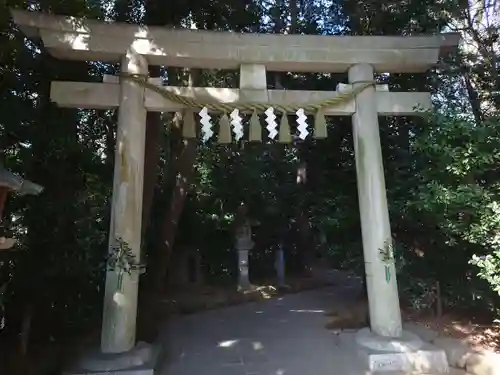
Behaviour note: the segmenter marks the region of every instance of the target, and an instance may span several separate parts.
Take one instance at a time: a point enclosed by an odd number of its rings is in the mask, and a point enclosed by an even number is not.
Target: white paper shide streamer
[[[207,142],[214,134],[213,130],[212,129],[213,125],[211,122],[211,117],[208,113],[208,111],[207,107],[205,107],[199,112],[200,118],[201,116],[200,122],[202,125],[201,131],[202,133],[202,138],[203,142]]]
[[[267,129],[269,133],[268,137],[271,139],[274,139],[278,133],[276,129],[278,125],[276,121],[276,116],[274,113],[274,109],[273,107],[269,107],[265,112],[266,118],[265,120],[268,125],[267,125],[266,129]]]
[[[296,111],[298,127],[297,128],[299,132],[299,138],[303,140],[309,135],[309,131],[307,129],[308,125],[306,121],[307,121],[307,117],[304,112],[304,108],[301,108]]]
[[[243,132],[242,119],[239,115],[239,109],[235,109],[231,112],[230,116],[231,120],[231,124],[233,127],[233,133],[234,131],[236,141],[238,141],[242,138],[244,134]]]

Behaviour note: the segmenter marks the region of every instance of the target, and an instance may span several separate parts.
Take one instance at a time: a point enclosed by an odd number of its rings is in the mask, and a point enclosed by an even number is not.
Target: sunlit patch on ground
[[[325,283],[311,278],[296,278],[287,280],[287,287],[280,287],[270,282],[264,282],[252,285],[252,289],[239,291],[235,287],[200,286],[196,286],[178,289],[170,293],[162,299],[162,303],[167,312],[174,313],[186,314],[249,302],[278,298],[280,295],[312,289],[325,285]]]
[[[487,324],[480,324],[472,321],[466,318],[462,318],[450,315],[446,315],[440,318],[426,315],[417,317],[409,317],[408,320],[421,324],[440,333],[442,335],[466,340],[474,347],[478,349],[490,349],[500,353],[500,324],[495,323]]]

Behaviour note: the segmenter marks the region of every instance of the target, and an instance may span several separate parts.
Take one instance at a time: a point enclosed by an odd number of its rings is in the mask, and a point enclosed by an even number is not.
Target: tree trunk
[[[162,227],[162,242],[160,245],[159,264],[154,276],[155,289],[160,292],[166,288],[166,277],[170,259],[174,246],[179,221],[183,210],[188,188],[194,172],[194,164],[196,159],[197,143],[197,139],[183,139],[179,152],[173,159],[172,173],[170,177],[169,181],[165,181],[167,185],[173,181],[173,187]],[[193,86],[197,85],[200,77],[200,71],[192,69],[190,72],[189,86]],[[181,126],[177,126],[176,132],[182,132]]]
[[[160,112],[148,112],[146,120],[146,129],[145,148],[144,171],[143,205],[142,216],[142,231],[143,241],[149,225],[154,194],[158,176],[157,170],[160,154],[160,147],[159,140],[161,135],[162,125],[162,116]],[[176,23],[175,16],[166,3],[160,0],[150,0],[145,2],[145,12],[144,21],[147,26],[163,26],[167,25],[172,26]],[[162,74],[160,66],[149,66],[149,77],[160,77]]]
[[[178,173],[175,179],[175,183],[166,217],[164,223],[163,241],[164,243],[166,252],[170,254],[173,248],[179,220],[182,213],[188,189],[194,170],[194,164],[196,157],[196,151],[197,141],[193,139],[187,139],[183,141],[183,148],[177,162],[178,166]]]
[[[483,114],[481,109],[481,105],[478,92],[474,88],[468,72],[464,72],[464,80],[469,99],[469,101],[476,124],[479,125],[483,122]],[[467,67],[464,69],[468,69]]]
[[[145,156],[144,163],[144,179],[143,198],[142,221],[142,231],[143,239],[149,225],[154,194],[156,184],[158,175],[157,170],[160,154],[160,148],[159,141],[161,133],[162,123],[161,112],[148,112],[146,120]],[[161,74],[161,70],[159,66],[151,66],[149,70],[150,77],[159,77]]]
[[[112,177],[114,166],[115,142],[116,144],[115,136],[117,125],[117,112],[115,112],[111,119],[103,113],[102,115],[104,118],[106,131],[105,140],[105,146],[106,164],[109,170],[111,176],[109,180],[112,183]]]

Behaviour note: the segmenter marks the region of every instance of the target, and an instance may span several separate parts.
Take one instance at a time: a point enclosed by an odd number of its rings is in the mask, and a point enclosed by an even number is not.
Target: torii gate
[[[294,103],[306,105],[311,102],[334,97],[347,90],[353,90],[374,80],[374,73],[410,73],[423,72],[436,63],[441,55],[454,49],[459,43],[459,34],[402,37],[394,36],[326,36],[247,34],[173,29],[94,21],[69,17],[45,15],[35,12],[12,11],[14,21],[28,37],[41,39],[49,52],[56,57],[71,60],[121,62],[121,73],[143,76],[148,75],[148,64],[189,68],[240,69],[240,89],[162,87],[159,79],[150,77],[149,82],[167,91],[202,102],[234,104],[252,102],[279,108]],[[376,347],[377,337],[404,339],[394,264],[391,260],[390,247],[391,232],[388,211],[378,121],[378,115],[419,115],[416,105],[425,110],[431,108],[430,94],[422,92],[389,92],[387,86],[370,85],[348,101],[324,109],[324,115],[352,117],[362,234],[372,336],[364,338],[366,347]],[[103,83],[73,82],[52,82],[51,99],[62,107],[106,109],[119,108],[110,235],[110,246],[118,238],[123,238],[136,256],[140,258],[141,222],[146,111],[169,112],[186,110],[186,105],[165,98],[155,90],[149,90],[135,80],[105,76]],[[107,271],[101,343],[101,353],[126,353],[134,350],[139,275],[137,271],[119,276],[117,271]],[[315,72],[348,72],[350,84],[341,86],[337,92],[267,90],[266,69],[274,71]],[[387,250],[385,256],[380,255],[381,250]]]

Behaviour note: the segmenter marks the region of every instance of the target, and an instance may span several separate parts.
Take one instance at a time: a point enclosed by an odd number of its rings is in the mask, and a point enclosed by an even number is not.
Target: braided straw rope
[[[199,102],[192,98],[176,94],[166,90],[148,81],[148,77],[143,75],[124,73],[119,73],[120,77],[131,80],[161,95],[168,100],[182,104],[192,109],[200,109],[204,107],[212,111],[218,111],[226,113],[231,112],[235,109],[245,112],[265,111],[273,104],[269,103],[257,103],[253,102],[232,104],[217,102]],[[293,104],[273,106],[282,113],[295,112],[301,108],[306,112],[316,112],[324,108],[338,105],[352,99],[358,94],[367,88],[376,84],[376,81],[362,81],[358,86],[349,91],[339,93],[334,97],[321,101],[305,104]]]

